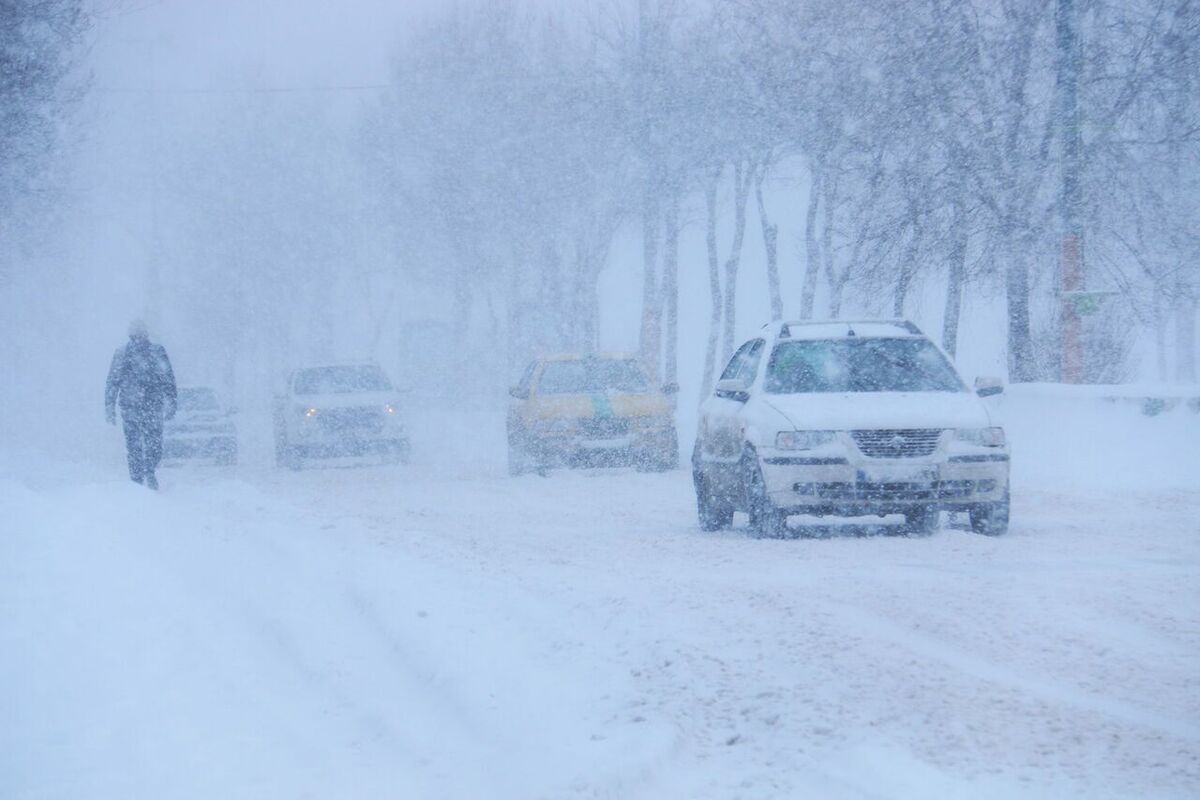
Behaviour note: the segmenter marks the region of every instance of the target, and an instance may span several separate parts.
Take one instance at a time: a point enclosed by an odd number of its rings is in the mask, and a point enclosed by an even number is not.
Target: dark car
[[[207,387],[185,387],[178,390],[177,411],[173,419],[166,423],[164,429],[164,457],[174,459],[214,459],[218,464],[231,465],[237,463],[238,449],[236,427],[230,418],[234,409],[222,409],[213,390]]]

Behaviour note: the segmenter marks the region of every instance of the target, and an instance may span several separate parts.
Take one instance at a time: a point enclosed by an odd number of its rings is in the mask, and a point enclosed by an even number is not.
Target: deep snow
[[[0,459],[0,798],[272,797],[1193,797],[1200,789],[1200,470],[1200,417],[1185,410],[1145,418],[1129,407],[1059,398],[1027,389],[997,402],[1014,449],[1014,522],[1010,536],[990,540],[949,525],[929,540],[890,536],[888,525],[827,524],[798,528],[796,540],[753,540],[743,528],[713,536],[697,530],[688,473],[649,475],[617,470],[504,478],[492,420],[419,426],[411,467],[319,468],[296,474],[252,462],[235,469],[165,469],[159,496],[121,481],[119,451],[102,463],[47,462],[8,451]]]

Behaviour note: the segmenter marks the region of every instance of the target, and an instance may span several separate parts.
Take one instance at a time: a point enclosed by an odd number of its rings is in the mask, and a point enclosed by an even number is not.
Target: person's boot
[[[145,481],[145,485],[149,488],[153,490],[158,490],[159,486],[154,472],[149,472],[146,476]]]

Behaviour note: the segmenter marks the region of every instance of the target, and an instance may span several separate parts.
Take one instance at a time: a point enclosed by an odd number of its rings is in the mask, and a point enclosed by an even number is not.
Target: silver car
[[[163,439],[163,456],[170,459],[212,459],[220,464],[231,465],[237,463],[238,451],[237,430],[231,418],[234,413],[234,409],[222,409],[213,390],[207,387],[185,387],[178,390],[176,415],[164,424]]]
[[[307,459],[376,454],[391,462],[408,462],[410,450],[409,435],[401,418],[400,395],[379,365],[369,362],[347,362],[306,367],[290,373],[283,393],[276,397],[273,414],[277,465],[301,469]]]

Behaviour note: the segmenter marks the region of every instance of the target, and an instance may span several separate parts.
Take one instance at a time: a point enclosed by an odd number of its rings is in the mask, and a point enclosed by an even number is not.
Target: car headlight
[[[835,436],[834,431],[782,431],[777,434],[775,445],[778,450],[807,450],[815,448],[833,441]]]
[[[396,409],[393,405],[389,403],[385,403],[383,407],[384,412],[388,415],[393,415],[396,413]]]
[[[300,413],[306,418],[311,418],[315,417],[318,413],[318,409],[311,407],[300,409]]]
[[[1003,428],[999,427],[957,429],[954,436],[957,440],[984,447],[1002,447],[1007,443]]]

